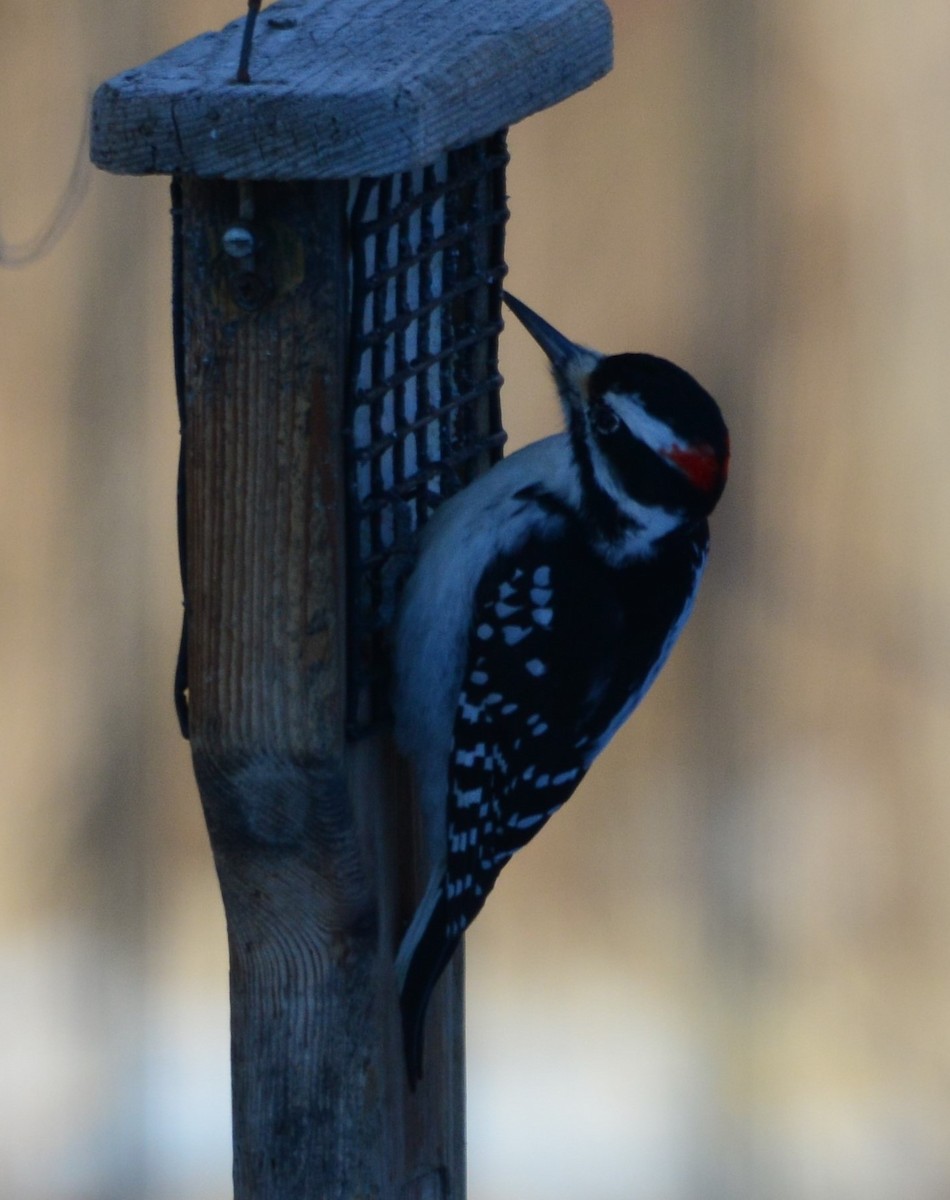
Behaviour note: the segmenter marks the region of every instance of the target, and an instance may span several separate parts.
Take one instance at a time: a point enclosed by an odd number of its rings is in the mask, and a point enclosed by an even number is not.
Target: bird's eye
[[[616,432],[620,425],[620,418],[614,410],[607,403],[601,402],[593,405],[590,411],[590,419],[594,429],[598,434],[607,436]]]

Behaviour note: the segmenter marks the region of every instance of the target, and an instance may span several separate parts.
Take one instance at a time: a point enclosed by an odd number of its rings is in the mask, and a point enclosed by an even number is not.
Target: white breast
[[[514,453],[447,502],[434,514],[423,534],[419,560],[407,584],[396,623],[394,658],[394,687],[395,733],[398,746],[414,765],[417,787],[434,862],[445,852],[444,814],[448,782],[447,766],[457,702],[463,678],[475,590],[487,566],[500,555],[516,550],[541,521],[557,520],[533,501],[515,498],[521,489],[535,484],[576,506],[578,484],[567,434],[559,434],[534,443]]]

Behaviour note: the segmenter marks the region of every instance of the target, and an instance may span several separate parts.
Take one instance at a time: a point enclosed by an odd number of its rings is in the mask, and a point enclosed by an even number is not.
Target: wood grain
[[[235,1200],[305,1200],[320,1198],[465,1196],[460,964],[438,1003],[428,1080],[412,1097],[407,1093],[392,962],[413,855],[398,831],[407,824],[408,799],[394,809],[397,767],[384,735],[355,747],[344,740],[345,622],[342,422],[346,268],[345,183],[236,184],[185,179],[182,188],[182,284],[189,705],[192,754],[227,917],[231,972]],[[252,258],[233,259],[223,250],[224,236],[241,206],[256,243]]]
[[[231,179],[328,179],[389,173],[432,161],[442,150],[471,142],[570,96],[606,74],[612,63],[611,20],[603,0],[492,0],[471,4],[450,0],[279,0],[261,14],[255,35],[249,85],[235,82],[243,21],[236,20],[217,33],[207,33],[101,85],[93,100],[91,155],[96,165],[118,174],[180,173]]]

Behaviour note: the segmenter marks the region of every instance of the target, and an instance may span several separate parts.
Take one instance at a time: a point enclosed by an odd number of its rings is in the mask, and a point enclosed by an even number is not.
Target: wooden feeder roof
[[[603,0],[278,0],[261,13],[255,32],[249,85],[234,82],[244,23],[243,16],[216,33],[206,33],[102,84],[94,96],[91,157],[100,168],[126,174],[175,173],[235,179],[327,179],[389,174],[433,161],[444,150],[471,142],[562,100],[603,76],[612,64],[611,20]]]

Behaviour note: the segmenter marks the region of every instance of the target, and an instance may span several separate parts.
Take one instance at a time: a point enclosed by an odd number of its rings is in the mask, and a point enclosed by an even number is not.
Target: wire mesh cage
[[[508,157],[504,130],[463,148],[446,152],[430,165],[394,175],[357,180],[352,190],[350,213],[351,260],[350,329],[346,419],[349,604],[348,729],[352,736],[365,731],[387,712],[387,633],[399,585],[411,565],[415,535],[438,505],[499,459],[505,436],[501,421],[497,346],[500,329],[505,225],[508,214],[504,175]]]

